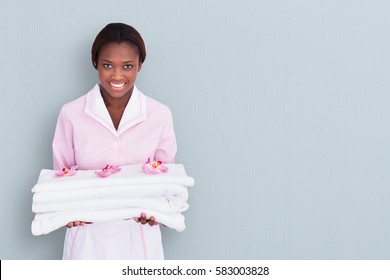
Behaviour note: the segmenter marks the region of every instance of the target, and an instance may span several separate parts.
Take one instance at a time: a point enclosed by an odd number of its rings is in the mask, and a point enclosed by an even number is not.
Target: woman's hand
[[[67,228],[71,228],[77,226],[84,226],[86,224],[91,224],[91,222],[77,221],[73,221],[75,222],[69,222],[66,226]]]
[[[142,212],[140,217],[135,217],[134,220],[138,223],[145,224],[147,223],[151,226],[158,225],[158,222],[155,221],[155,217],[153,216],[152,216],[148,219],[146,218],[146,214]]]

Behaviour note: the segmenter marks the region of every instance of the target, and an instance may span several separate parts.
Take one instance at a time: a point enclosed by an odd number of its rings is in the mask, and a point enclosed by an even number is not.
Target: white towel
[[[146,185],[138,184],[132,185],[120,185],[102,186],[98,185],[94,187],[82,188],[77,189],[75,188],[69,190],[47,191],[34,193],[33,199],[33,203],[45,203],[49,202],[51,203],[67,201],[73,201],[91,199],[116,198],[131,198],[157,196],[177,196],[187,200],[188,196],[188,189],[182,186],[175,184],[148,184]],[[105,180],[105,184],[111,182],[111,178],[101,178],[101,180]],[[57,187],[55,183],[62,181],[57,179],[52,186],[53,189]],[[80,182],[72,181],[77,184]],[[153,177],[157,175],[149,175]],[[111,176],[117,175],[115,174]]]
[[[189,187],[194,185],[194,178],[187,176],[183,165],[179,164],[164,164],[169,168],[167,173],[163,173],[155,175],[148,175],[143,172],[140,164],[134,164],[130,165],[121,166],[121,171],[106,178],[101,178],[96,175],[94,170],[81,170],[77,171],[76,175],[67,177],[54,177],[54,170],[43,169],[40,173],[37,184],[32,188],[32,192],[67,190],[94,187],[112,186],[144,184],[176,184]]]
[[[182,212],[188,209],[188,205],[185,200],[177,197],[157,197],[126,198],[91,199],[71,201],[67,201],[52,203],[33,203],[32,210],[35,213],[45,213],[54,212],[71,211],[75,209],[82,210],[97,210],[112,209],[114,205],[117,208],[125,208],[130,205],[136,208],[145,208],[158,211],[164,213],[169,213]]]
[[[148,209],[134,208],[122,209],[91,210],[68,212],[60,212],[55,215],[51,213],[43,214],[36,214],[31,227],[33,235],[38,235],[47,234],[65,225],[70,221],[80,220],[84,221],[103,222],[127,219],[131,217],[139,217],[142,212],[146,213],[150,216],[154,216],[157,221],[162,224],[181,232],[185,229],[184,216],[180,213],[168,214],[164,214],[160,212]]]
[[[142,212],[147,213],[148,217],[153,216],[161,223],[182,232],[185,228],[184,217],[181,213],[188,209],[188,187],[194,185],[194,179],[186,175],[183,165],[178,164],[167,164],[169,169],[167,173],[155,175],[147,175],[141,171],[141,165],[131,165],[123,166],[121,171],[106,178],[101,178],[96,175],[94,170],[79,170],[73,177],[55,177],[55,170],[42,170],[37,183],[32,190],[34,194],[32,209],[36,214],[32,223],[32,233],[36,235],[47,234],[65,225],[69,222],[78,220],[92,222],[103,222],[126,219],[140,216]]]

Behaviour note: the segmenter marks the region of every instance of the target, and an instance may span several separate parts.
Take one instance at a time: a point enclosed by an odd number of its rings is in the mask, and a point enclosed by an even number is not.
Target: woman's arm
[[[168,111],[168,115],[163,126],[159,141],[159,143],[157,149],[156,148],[154,159],[157,160],[161,161],[164,163],[174,163],[175,161],[175,157],[177,150],[177,145],[176,140],[173,123],[172,115],[170,111]]]
[[[62,109],[58,118],[57,124],[54,136],[52,145],[53,153],[53,169],[58,170],[64,168],[64,167],[69,168],[76,164],[73,140],[73,131],[71,123],[67,120],[63,109]]]
[[[53,153],[53,169],[58,170],[64,168],[70,168],[76,164],[73,140],[73,132],[72,128],[71,123],[67,120],[63,109],[62,109],[58,118],[56,128],[52,145]],[[74,226],[84,226],[85,224],[89,224],[89,222],[78,221],[69,222],[66,226],[70,228]]]

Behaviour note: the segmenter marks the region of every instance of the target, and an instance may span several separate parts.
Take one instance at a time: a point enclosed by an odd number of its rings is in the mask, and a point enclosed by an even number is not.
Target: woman
[[[54,170],[77,165],[79,169],[101,169],[108,164],[114,165],[141,164],[149,158],[173,164],[177,148],[171,113],[168,107],[142,94],[134,84],[145,60],[146,52],[142,36],[132,27],[122,23],[110,23],[99,32],[92,46],[92,62],[98,73],[100,82],[87,94],[63,106],[59,116],[53,142],[53,152]],[[131,217],[127,220],[102,223],[90,223],[86,221],[69,221],[65,238],[63,259],[163,259],[164,257],[159,226],[155,224],[154,217],[147,219],[145,214],[140,217]]]

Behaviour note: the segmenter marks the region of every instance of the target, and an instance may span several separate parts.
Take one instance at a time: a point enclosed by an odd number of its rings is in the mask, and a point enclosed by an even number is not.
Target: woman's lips
[[[126,83],[117,83],[109,82],[110,85],[115,88],[118,89],[122,88],[125,84]]]

